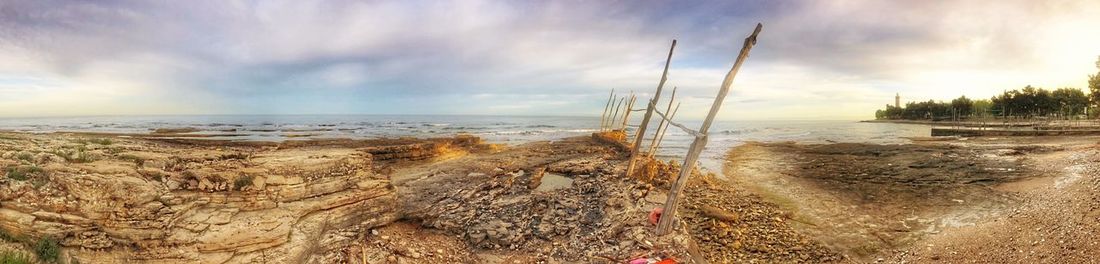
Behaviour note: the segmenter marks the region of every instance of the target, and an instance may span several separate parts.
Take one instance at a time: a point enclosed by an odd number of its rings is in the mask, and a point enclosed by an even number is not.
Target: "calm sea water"
[[[596,131],[601,121],[597,117],[483,116],[405,115],[212,115],[208,116],[116,116],[25,118],[0,119],[0,129],[31,132],[76,131],[85,132],[147,133],[159,128],[194,128],[201,131],[195,133],[214,135],[214,139],[251,140],[301,140],[311,138],[339,138],[420,137],[448,136],[461,133],[475,135],[494,143],[513,144],[541,140],[552,140],[566,137],[586,135]],[[853,121],[719,121],[712,127],[710,141],[703,153],[701,162],[704,167],[711,170],[717,169],[724,154],[730,148],[748,141],[776,142],[789,141],[806,143],[857,142],[887,144],[908,143],[907,137],[929,136],[929,126],[905,124],[861,123]],[[692,140],[691,136],[671,126],[658,152],[661,159],[682,158]],[[702,121],[683,121],[690,128],[697,129]],[[655,131],[654,124],[648,131]]]

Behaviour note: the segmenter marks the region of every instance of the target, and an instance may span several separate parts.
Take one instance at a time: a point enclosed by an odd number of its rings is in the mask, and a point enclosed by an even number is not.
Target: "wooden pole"
[[[649,154],[649,156],[651,159],[656,151],[658,151],[659,147],[662,143],[665,135],[671,123],[666,123],[663,128],[661,128],[659,137],[656,142]],[[679,102],[669,116],[668,120],[672,120],[675,116],[680,106]]]
[[[651,142],[650,146],[647,151],[647,153],[651,153],[655,150],[655,146],[662,129],[665,125],[665,119],[661,118],[659,123],[654,132],[654,136]],[[678,87],[674,87],[674,89],[670,97],[668,104],[664,113],[671,114],[672,107]],[[652,155],[647,155],[647,157],[652,157]]]
[[[762,24],[758,23],[752,34],[745,39],[743,46],[733,66],[726,76],[708,114],[692,144],[681,168],[677,179],[673,184],[665,204],[663,212],[657,226],[656,233],[660,235],[668,234],[672,229],[672,225],[674,221],[678,202],[681,193],[687,183],[696,162],[708,139],[708,131],[724,100],[728,92],[733,80],[743,63],[752,47],[756,44],[757,36],[762,29]]]
[[[609,97],[606,104],[605,103],[605,108],[602,114],[601,115],[601,119],[600,130],[598,131],[604,131],[606,123],[606,118],[610,110],[611,102],[613,101],[614,89],[612,89],[609,95]]]
[[[632,91],[630,98],[627,103],[626,106],[627,107],[625,112],[620,126],[623,131],[625,132],[629,117],[631,112],[633,112],[633,107],[636,100],[636,96]]]
[[[640,125],[634,142],[625,176],[629,177],[632,173],[636,165],[636,160],[640,151],[641,145],[653,111],[656,109],[656,105],[659,100],[664,85],[667,80],[668,71],[677,40],[673,39],[666,61],[661,78],[658,84],[654,96],[647,105],[647,111]]]
[[[612,128],[614,123],[617,119],[618,113],[625,99],[625,97],[621,98],[619,98],[618,102],[616,105],[614,113],[611,117],[611,119],[609,123],[608,124],[609,128]]]

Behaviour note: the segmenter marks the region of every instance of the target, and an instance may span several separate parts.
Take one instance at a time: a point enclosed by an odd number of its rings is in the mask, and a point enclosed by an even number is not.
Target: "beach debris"
[[[647,157],[651,159],[658,149],[660,143],[663,139],[665,131],[667,131],[668,124],[667,124],[665,119],[661,118],[659,122],[649,147],[647,151]],[[672,109],[672,105],[675,100],[675,97],[678,87],[674,87],[674,88],[670,97],[668,105],[666,108],[666,112],[670,114],[669,120],[674,119],[680,105],[678,102],[676,105],[676,109],[674,110]]]
[[[611,119],[608,125],[609,128],[613,127],[613,123],[614,125],[618,119],[617,118],[619,114],[619,111],[622,106],[623,102],[626,98],[622,97],[623,98],[619,98],[618,102],[616,105],[615,110],[611,117]]]
[[[636,164],[636,160],[641,150],[641,146],[649,123],[661,94],[664,85],[667,80],[668,72],[671,60],[676,44],[676,40],[673,39],[662,75],[655,92],[654,96],[647,105],[646,112],[640,124],[631,148],[631,154],[625,176],[626,175],[631,175]]]
[[[679,263],[674,260],[675,259],[669,258],[660,259],[656,258],[638,258],[633,260],[632,260],[628,263],[631,264],[674,264]]]
[[[603,113],[601,115],[601,119],[600,130],[601,132],[605,130],[607,125],[607,118],[609,113],[611,109],[611,104],[614,100],[614,89],[612,89],[609,95],[607,103],[605,104],[605,108]]]
[[[744,44],[733,66],[727,74],[706,118],[698,131],[693,131],[668,120],[669,123],[685,129],[689,134],[693,134],[695,138],[689,149],[687,154],[681,167],[688,168],[693,168],[702,151],[705,147],[708,140],[707,133],[725,98],[728,93],[733,80],[742,65],[747,57],[750,50],[756,43],[758,34],[762,31],[762,24],[758,23],[750,36],[745,39]],[[665,204],[665,209],[659,222],[657,228],[657,234],[660,235],[668,234],[671,230],[677,207],[677,203],[690,175],[691,170],[680,170],[678,178],[672,185],[667,202]],[[661,114],[662,118],[667,118],[665,114]]]
[[[738,214],[721,208],[709,205],[703,205],[699,207],[705,216],[722,221],[731,222],[737,221],[739,218]]]
[[[626,131],[627,125],[629,121],[629,117],[631,112],[636,111],[633,107],[636,101],[637,97],[634,93],[635,92],[631,91],[622,120],[622,123],[619,130]]]
[[[648,215],[648,219],[651,225],[656,225],[660,218],[662,214],[664,209],[660,207],[658,207],[651,210],[651,211]]]

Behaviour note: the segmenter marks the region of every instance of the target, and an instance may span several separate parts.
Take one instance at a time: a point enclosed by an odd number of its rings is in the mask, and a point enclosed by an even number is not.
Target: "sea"
[[[70,117],[14,118],[0,119],[0,130],[30,132],[34,133],[71,132],[148,133],[160,128],[194,128],[193,134],[205,134],[207,139],[217,139],[263,141],[306,140],[313,138],[353,138],[438,137],[465,134],[478,136],[491,143],[511,145],[534,141],[551,140],[588,135],[599,130],[600,117],[431,115],[175,115],[171,116],[92,116]],[[822,120],[785,120],[781,121],[716,121],[710,129],[709,141],[700,158],[700,165],[707,170],[720,173],[723,158],[731,148],[751,141],[766,142],[827,143],[846,142],[886,144],[907,144],[912,137],[926,137],[930,135],[930,127],[926,125],[879,123],[864,123],[856,121]],[[669,127],[657,153],[657,158],[682,160],[694,138],[677,127]],[[690,129],[698,129],[702,120],[679,121]],[[646,137],[651,137],[657,123],[652,121]],[[628,133],[634,136],[635,127],[627,127]],[[631,120],[634,125],[641,120]]]

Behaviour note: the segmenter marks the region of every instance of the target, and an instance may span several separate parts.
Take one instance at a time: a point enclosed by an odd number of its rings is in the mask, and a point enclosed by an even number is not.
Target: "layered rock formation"
[[[75,259],[83,263],[124,262],[211,263],[301,263],[334,261],[341,257],[338,251],[356,235],[369,228],[389,223],[397,218],[395,190],[386,178],[371,171],[372,156],[377,155],[390,160],[418,160],[440,155],[450,146],[481,143],[473,139],[437,140],[413,144],[319,146],[307,143],[238,145],[227,147],[190,145],[173,142],[124,139],[90,140],[79,136],[4,134],[0,139],[0,166],[6,173],[0,179],[0,229],[13,236],[36,238],[53,237],[59,240],[69,254],[63,260]]]

